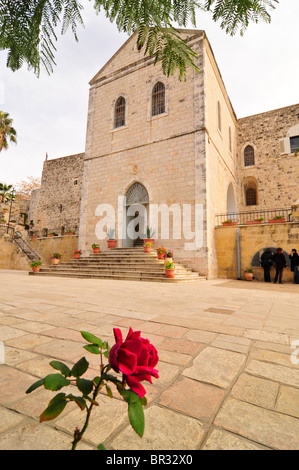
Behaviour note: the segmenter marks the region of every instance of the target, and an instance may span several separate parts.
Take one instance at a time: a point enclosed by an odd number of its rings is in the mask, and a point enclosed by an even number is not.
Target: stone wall
[[[282,223],[268,224],[233,227],[217,227],[215,230],[215,235],[217,251],[218,269],[218,277],[223,278],[238,279],[238,273],[237,231],[239,228],[240,240],[241,279],[245,279],[245,275],[244,270],[252,267],[252,259],[257,252],[267,247],[282,247],[286,253],[290,253],[292,248],[296,248],[299,253],[299,222],[292,222],[290,223]],[[255,278],[258,280],[263,280],[263,270],[259,267],[253,268]],[[284,276],[283,280],[293,282],[293,275],[288,267],[284,272]],[[271,274],[273,281],[274,268]]]
[[[13,241],[10,236],[2,233],[0,233],[0,269],[19,270],[30,270],[30,262],[28,259],[21,251]]]
[[[298,198],[299,176],[299,155],[290,152],[289,146],[282,145],[285,140],[289,141],[288,135],[292,135],[292,128],[297,136],[299,133],[299,104],[244,118],[238,120],[238,154],[237,167],[238,207],[239,211],[258,210],[262,208],[275,209],[289,208]],[[247,181],[256,183],[258,191],[258,206],[245,206],[245,189]],[[244,148],[249,144],[255,149],[255,166],[244,167]]]
[[[60,253],[62,256],[61,262],[67,262],[73,259],[73,254],[76,249],[78,249],[78,236],[65,235],[67,236],[48,237],[40,238],[31,240],[30,243],[33,249],[38,252],[42,259],[43,264],[46,265],[52,264],[50,259],[54,253]]]
[[[46,161],[45,160],[42,175],[41,188],[33,192],[31,201],[29,214],[34,223],[34,232],[41,235],[43,229],[47,229],[48,233],[54,231],[60,234],[62,229],[68,229],[77,230],[79,226],[81,192],[83,168],[83,154],[80,154]]]

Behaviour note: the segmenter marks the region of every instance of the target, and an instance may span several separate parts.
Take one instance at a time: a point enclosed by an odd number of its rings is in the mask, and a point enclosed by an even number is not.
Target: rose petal
[[[131,390],[135,392],[141,399],[146,394],[146,390],[145,389],[138,380],[135,376],[134,376],[131,375],[126,377],[126,381]]]
[[[123,339],[121,331],[119,328],[114,328],[113,331],[116,343],[122,343],[123,341]]]
[[[119,369],[122,373],[126,375],[130,375],[133,374],[136,368],[137,364],[137,356],[133,353],[127,350],[120,347],[118,351],[117,358],[118,365]]]

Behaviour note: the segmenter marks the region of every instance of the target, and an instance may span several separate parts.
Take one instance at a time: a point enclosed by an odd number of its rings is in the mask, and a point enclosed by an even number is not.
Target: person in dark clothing
[[[283,270],[286,266],[287,264],[285,256],[284,256],[282,248],[277,248],[276,253],[275,253],[273,258],[274,264],[276,268],[276,272],[274,282],[275,284],[279,279],[279,283],[282,283],[282,278]]]
[[[290,254],[289,256],[291,263],[291,271],[294,272],[294,281],[295,283],[299,283],[299,256],[296,249],[292,249]]]
[[[273,265],[273,254],[269,248],[264,251],[264,252],[261,256],[261,266],[263,267],[264,271],[264,282],[271,282],[270,273],[271,266]]]

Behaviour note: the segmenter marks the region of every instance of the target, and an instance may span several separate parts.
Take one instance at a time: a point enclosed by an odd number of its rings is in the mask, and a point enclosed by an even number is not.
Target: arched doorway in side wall
[[[228,187],[227,194],[227,214],[229,219],[233,219],[236,218],[237,208],[237,207],[234,190],[232,183],[230,183]]]
[[[149,200],[149,196],[145,187],[140,182],[134,182],[127,191],[126,196],[126,237],[123,241],[123,247],[132,247],[142,243],[142,239],[146,237],[146,231],[148,222]]]

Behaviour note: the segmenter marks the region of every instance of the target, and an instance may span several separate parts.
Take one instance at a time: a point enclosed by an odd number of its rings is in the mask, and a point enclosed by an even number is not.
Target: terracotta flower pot
[[[223,222],[222,225],[225,226],[233,226],[237,225],[237,222]]]
[[[66,232],[65,235],[74,235],[74,232]]]
[[[40,270],[40,266],[37,266],[32,268],[33,272],[39,272]]]
[[[253,273],[245,273],[245,277],[247,281],[252,281],[253,277]]]
[[[164,260],[164,253],[157,253],[158,259],[160,260]]]
[[[81,256],[81,254],[74,254],[74,259],[79,259]]]
[[[154,243],[154,239],[150,238],[144,238],[146,239],[142,239],[144,240],[144,244],[149,243],[153,244]]]
[[[93,253],[100,253],[100,248],[93,248]]]
[[[286,219],[269,219],[268,223],[282,223],[286,222]]]
[[[117,243],[117,240],[107,240],[108,249],[109,248],[115,248]]]
[[[54,265],[58,265],[60,263],[60,259],[56,258],[53,258],[52,261],[53,266]]]
[[[246,225],[251,225],[260,224],[263,222],[261,221],[246,221],[246,223],[245,221]]]
[[[165,272],[166,278],[174,278],[175,276],[175,269],[165,269]]]
[[[146,253],[150,253],[151,251],[151,247],[144,246],[144,252]]]

